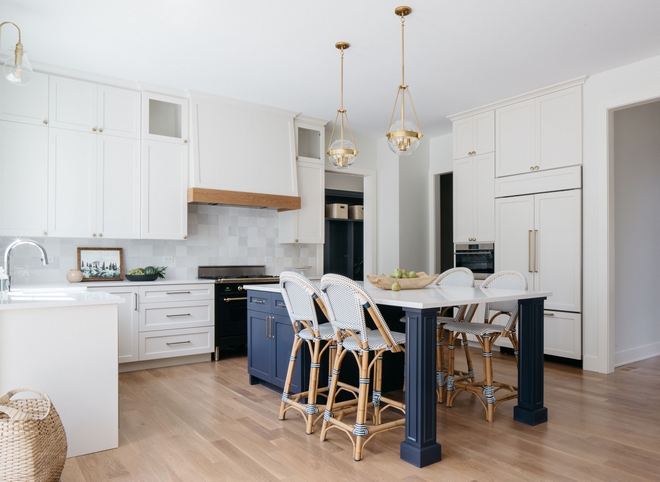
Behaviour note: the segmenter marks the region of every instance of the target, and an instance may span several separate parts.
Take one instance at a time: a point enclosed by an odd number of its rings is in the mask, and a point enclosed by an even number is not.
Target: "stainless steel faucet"
[[[12,279],[10,269],[10,255],[13,248],[22,244],[28,244],[33,245],[39,249],[41,253],[41,260],[44,265],[48,265],[48,257],[46,252],[44,248],[36,242],[32,240],[26,239],[18,239],[10,244],[6,249],[4,256],[4,270],[8,277],[8,287],[11,291],[11,281]]]

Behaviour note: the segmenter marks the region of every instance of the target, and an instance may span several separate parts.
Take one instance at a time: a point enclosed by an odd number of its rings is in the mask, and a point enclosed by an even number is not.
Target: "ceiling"
[[[232,2],[217,0],[0,0],[0,21],[14,21],[22,30],[22,41],[30,60],[131,80],[205,92],[292,110],[332,121],[339,104],[339,52],[333,47],[337,40],[351,43],[345,55],[345,105],[354,131],[373,138],[385,136],[401,74],[400,22],[393,9],[400,4],[410,5],[414,11],[406,20],[406,75],[424,134],[430,137],[452,132],[446,116],[579,76],[591,75],[660,54],[660,0],[411,0],[410,4],[397,0],[243,0]],[[2,28],[2,52],[16,43],[15,29]]]

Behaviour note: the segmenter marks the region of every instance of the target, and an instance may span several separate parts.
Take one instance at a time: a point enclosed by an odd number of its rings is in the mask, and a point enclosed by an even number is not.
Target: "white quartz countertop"
[[[522,299],[543,298],[551,296],[553,292],[541,291],[511,290],[451,287],[443,288],[432,286],[421,289],[394,291],[377,288],[369,283],[363,283],[364,287],[376,303],[384,305],[421,309],[446,307],[456,305],[495,302],[516,299]],[[260,285],[245,285],[244,289],[280,293],[280,288],[278,284],[266,284]],[[318,287],[321,283],[314,281]]]
[[[74,288],[66,287],[60,287],[59,289],[55,288],[42,289],[28,288],[23,289],[19,288],[13,290],[7,294],[0,295],[0,311],[8,310],[44,308],[54,308],[87,305],[96,305],[117,304],[124,303],[124,299],[118,296],[105,292],[95,292],[87,291],[85,287],[78,287]]]

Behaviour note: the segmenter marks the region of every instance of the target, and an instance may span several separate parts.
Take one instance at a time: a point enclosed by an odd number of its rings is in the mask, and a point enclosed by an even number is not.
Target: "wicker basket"
[[[67,444],[65,431],[59,416],[47,395],[39,390],[31,388],[19,388],[11,391],[0,397],[0,480],[9,482],[22,481],[58,481],[63,470],[67,452]],[[37,394],[40,398],[32,398],[11,400],[11,397],[21,392],[29,392]]]

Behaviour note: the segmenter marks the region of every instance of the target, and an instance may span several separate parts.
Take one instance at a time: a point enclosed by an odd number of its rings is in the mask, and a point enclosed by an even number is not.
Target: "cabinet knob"
[[[98,130],[96,129],[98,128],[94,127],[93,126],[92,131],[96,132]]]
[[[535,170],[539,170],[539,166],[535,166]]]
[[[534,171],[534,166],[532,166],[531,168],[530,166],[530,171]]]
[[[185,235],[184,234],[183,239],[187,239],[187,235]]]
[[[96,233],[92,233],[92,237],[96,237]]]
[[[99,233],[98,236],[101,237],[103,236],[102,233]]]
[[[43,124],[48,124],[48,121],[47,120],[43,120]]]
[[[187,140],[183,140],[184,143],[187,143],[189,141]]]
[[[296,244],[298,241],[298,239],[295,239]]]
[[[98,128],[100,129],[98,130],[100,133],[104,131],[103,130],[102,128]]]
[[[47,236],[47,231],[43,231],[42,235],[45,236]]]

